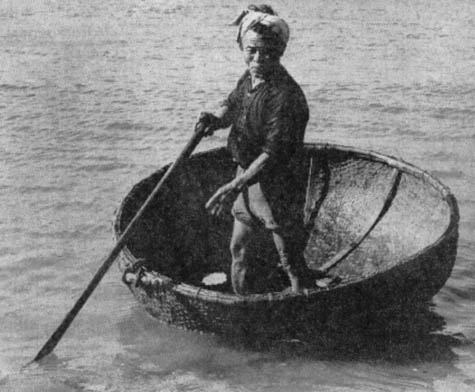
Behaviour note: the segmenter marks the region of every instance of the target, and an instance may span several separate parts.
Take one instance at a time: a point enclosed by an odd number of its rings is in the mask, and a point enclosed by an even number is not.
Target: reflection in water
[[[277,390],[285,390],[284,386],[293,388],[297,385],[324,385],[331,386],[360,385],[354,390],[368,390],[366,385],[386,385],[387,390],[399,391],[403,385],[409,390],[432,383],[435,376],[438,380],[459,373],[457,349],[466,343],[460,337],[441,334],[446,322],[441,316],[432,311],[429,304],[412,309],[390,310],[383,313],[361,315],[356,319],[334,320],[326,331],[319,331],[304,327],[289,334],[271,338],[254,336],[242,337],[219,336],[184,331],[160,324],[137,306],[130,317],[118,325],[121,345],[125,348],[124,352],[115,356],[113,366],[121,370],[121,377],[133,383],[166,382],[181,383],[181,377],[193,376],[193,381],[202,380],[227,381],[216,390],[235,390],[228,386],[235,382],[246,390],[261,390],[262,385],[275,385]]]
[[[458,346],[462,343],[458,338],[440,333],[445,325],[445,319],[431,310],[429,305],[421,305],[410,309],[393,309],[375,314],[362,314],[356,318],[333,320],[330,327],[323,331],[318,331],[304,326],[299,330],[294,331],[290,336],[275,337],[271,340],[264,338],[231,340],[233,346],[240,345],[252,350],[267,350],[288,357],[303,357],[324,360],[332,359],[341,360],[382,360],[401,363],[416,361],[442,362],[454,362],[458,357],[451,349]]]
[[[456,336],[445,336],[441,330],[444,320],[427,309],[410,314],[399,312],[400,322],[386,315],[334,322],[327,333],[298,331],[272,340],[248,341],[184,332],[158,324],[138,308],[131,310],[133,299],[127,291],[102,284],[55,351],[40,367],[13,374],[17,365],[29,361],[57,324],[87,281],[84,274],[95,273],[97,256],[107,254],[111,244],[110,221],[114,210],[135,182],[174,158],[188,139],[197,114],[225,97],[243,70],[242,58],[234,43],[236,30],[224,25],[243,6],[229,2],[160,0],[91,2],[66,0],[0,2],[2,48],[0,92],[0,211],[0,294],[2,298],[0,342],[0,391],[24,392],[201,390],[206,391],[318,391],[419,390],[469,390],[473,388],[475,348]],[[461,245],[453,276],[436,298],[436,311],[444,316],[449,330],[474,338],[474,288],[475,220],[473,138],[475,83],[473,65],[474,2],[449,0],[406,2],[319,1],[311,2],[276,1],[276,10],[293,21],[292,42],[284,59],[285,66],[305,90],[311,111],[307,141],[324,141],[360,147],[395,155],[441,176],[461,202]],[[199,150],[225,144],[226,132],[202,142]],[[106,279],[120,281],[110,271]]]
[[[305,326],[286,335],[268,337],[250,336],[218,336],[188,332],[165,326],[138,310],[132,314],[133,320],[124,321],[120,326],[121,341],[127,346],[128,367],[131,372],[133,368],[142,375],[152,370],[147,363],[154,363],[153,369],[162,374],[181,369],[206,371],[211,366],[226,366],[226,362],[271,361],[279,361],[293,359],[301,359],[317,361],[333,360],[362,362],[373,361],[385,361],[395,364],[404,364],[422,362],[442,362],[446,364],[445,368],[448,373],[458,356],[452,350],[465,342],[458,337],[440,333],[445,325],[444,318],[432,311],[429,305],[421,305],[412,309],[393,309],[375,314],[365,314],[353,319],[333,320],[330,327],[321,332]],[[218,357],[220,363],[212,365],[208,358]],[[232,359],[237,355],[240,359]]]

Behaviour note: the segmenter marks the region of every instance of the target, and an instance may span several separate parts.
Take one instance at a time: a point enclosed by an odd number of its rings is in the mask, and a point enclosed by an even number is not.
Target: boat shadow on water
[[[286,358],[292,358],[299,357],[318,360],[380,360],[396,363],[421,362],[439,362],[452,363],[458,358],[453,348],[472,343],[467,342],[463,335],[450,335],[443,332],[445,321],[443,317],[433,311],[430,304],[420,304],[410,309],[406,308],[402,309],[395,308],[375,313],[368,313],[346,318],[336,318],[329,323],[325,329],[317,331],[313,328],[305,326],[280,335],[268,336],[251,335],[247,336],[224,336],[219,338],[222,343],[232,347],[263,352],[270,352]]]

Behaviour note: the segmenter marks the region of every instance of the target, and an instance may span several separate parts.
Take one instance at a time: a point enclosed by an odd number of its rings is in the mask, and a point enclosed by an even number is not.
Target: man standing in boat
[[[230,247],[232,257],[231,278],[234,291],[238,294],[246,294],[245,276],[247,267],[246,251],[256,229],[262,225],[271,232],[280,260],[280,264],[289,277],[292,291],[298,292],[300,287],[297,264],[301,262],[303,248],[295,245],[303,227],[303,209],[304,181],[299,177],[305,130],[309,116],[307,103],[302,90],[281,64],[280,59],[286,48],[289,38],[289,29],[287,23],[275,13],[269,5],[250,6],[233,23],[239,26],[237,41],[243,54],[247,69],[231,93],[216,114],[205,112],[200,115],[198,130],[211,135],[215,130],[232,126],[228,140],[228,147],[238,166],[235,178],[217,190],[205,206],[211,213],[217,215],[233,201],[232,213],[235,219]]]

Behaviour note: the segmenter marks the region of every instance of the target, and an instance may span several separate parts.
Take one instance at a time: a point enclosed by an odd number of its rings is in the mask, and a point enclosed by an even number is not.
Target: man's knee
[[[245,242],[240,239],[235,239],[234,237],[231,241],[230,246],[230,250],[233,260],[237,259],[241,259],[244,255],[245,249]]]
[[[244,255],[245,249],[251,237],[252,233],[252,228],[241,222],[236,219],[234,223],[233,234],[230,243],[230,251],[233,259],[238,258],[242,258]]]

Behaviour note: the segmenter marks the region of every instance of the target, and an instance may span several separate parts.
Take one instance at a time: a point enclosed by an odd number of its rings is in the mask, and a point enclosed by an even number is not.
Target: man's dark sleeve
[[[246,74],[242,75],[240,79],[239,79],[235,88],[224,101],[221,102],[221,106],[227,106],[230,110],[234,110],[233,111],[237,109],[242,98],[242,85],[247,76],[247,72]]]
[[[301,116],[297,106],[300,103],[292,95],[285,91],[271,95],[266,104],[266,114],[265,129],[266,139],[262,150],[270,155],[273,161],[278,159],[279,163],[285,165],[290,159],[295,152],[299,143],[303,143],[302,123],[304,129],[307,121],[304,117],[304,110],[300,110]]]
[[[229,110],[235,110],[235,109],[237,105],[238,95],[239,95],[238,92],[239,86],[237,86],[229,95],[226,99],[221,102],[221,106],[227,106]]]

